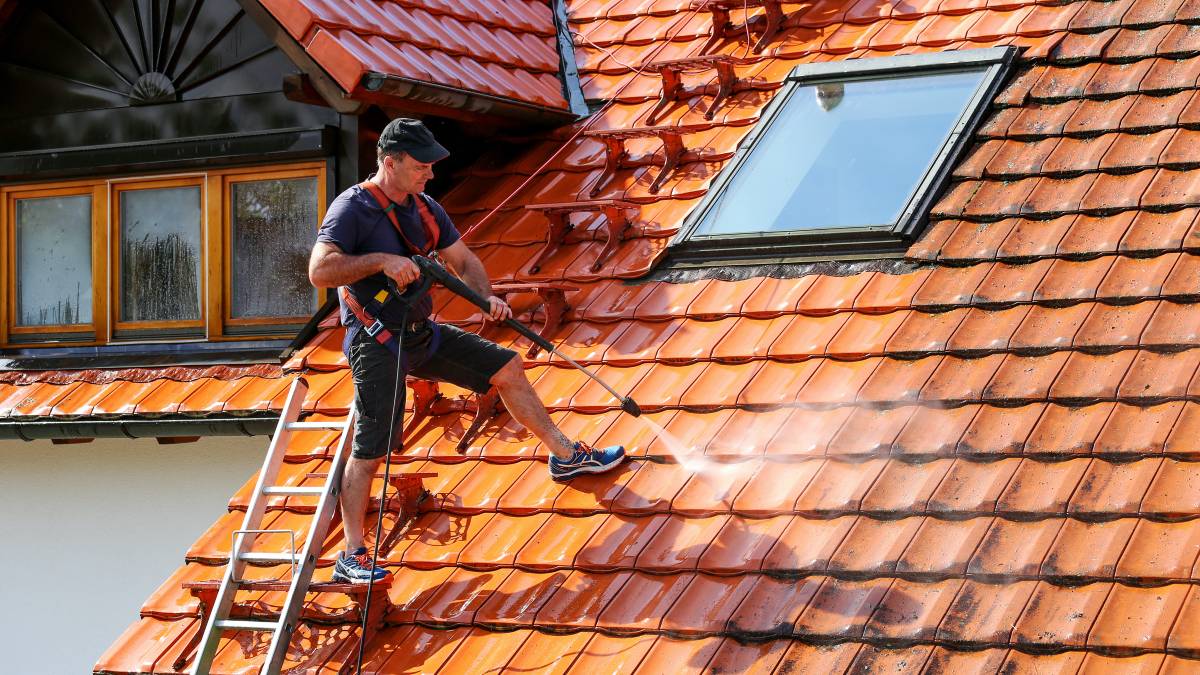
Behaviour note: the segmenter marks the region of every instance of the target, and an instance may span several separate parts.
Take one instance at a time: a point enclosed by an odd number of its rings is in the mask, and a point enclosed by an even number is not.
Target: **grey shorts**
[[[491,378],[517,354],[513,351],[451,325],[427,322],[423,330],[405,332],[404,337],[404,359],[409,375],[423,379],[446,382],[480,393],[489,391]],[[360,329],[350,342],[347,355],[355,387],[357,419],[353,447],[353,457],[363,459],[381,458],[386,452],[389,420],[395,419],[398,432],[403,417],[402,410],[391,413],[395,395],[396,359],[389,350]],[[399,444],[398,433],[393,435],[393,448]]]

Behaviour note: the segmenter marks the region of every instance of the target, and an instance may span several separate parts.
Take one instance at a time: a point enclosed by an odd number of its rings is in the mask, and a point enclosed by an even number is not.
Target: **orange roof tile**
[[[567,109],[558,74],[559,62],[555,24],[551,9],[546,4],[524,0],[503,0],[498,5],[474,2],[329,2],[322,0],[261,0],[261,5],[298,45],[351,97],[370,96],[370,88],[363,80],[364,74],[375,73],[507,98],[545,108]]]
[[[724,670],[731,672],[865,672],[882,669],[940,672],[1187,672],[1196,668],[1197,562],[1196,434],[1200,431],[1200,352],[1193,305],[1200,297],[1200,247],[1195,240],[1198,165],[1194,150],[1200,51],[1191,4],[1129,0],[1059,4],[954,0],[902,4],[824,1],[784,5],[785,27],[755,55],[745,41],[761,36],[761,3],[731,3],[731,25],[709,50],[742,58],[743,88],[705,120],[710,92],[669,108],[656,125],[701,124],[684,142],[708,154],[648,192],[662,158],[655,143],[629,142],[638,165],[620,169],[597,196],[633,201],[627,242],[598,270],[595,218],[532,273],[548,224],[528,203],[589,200],[604,160],[596,138],[552,136],[528,155],[466,179],[445,201],[494,277],[501,280],[567,279],[580,284],[554,340],[636,399],[689,450],[717,464],[719,481],[699,474],[585,378],[551,357],[529,363],[534,386],[569,435],[626,445],[634,459],[622,471],[562,485],[548,481],[541,444],[505,415],[491,422],[463,455],[453,448],[474,413],[445,405],[414,429],[398,471],[435,471],[425,486],[441,494],[381,556],[397,576],[383,628],[366,647],[366,662],[377,672],[462,672],[487,668],[549,672]],[[665,242],[796,63],[1000,44],[1029,46],[930,215],[930,226],[896,271],[625,285],[663,260]],[[407,74],[560,108],[556,67],[545,5],[507,3],[513,10],[443,2],[331,3],[314,0],[264,0],[264,5],[350,91],[363,70]],[[313,385],[305,410],[343,416],[351,396],[338,329],[325,329],[279,373],[164,375],[105,382],[62,380],[0,383],[0,417],[240,413],[277,408],[287,380],[303,371]],[[567,2],[585,89],[612,102],[582,125],[589,130],[642,127],[659,94],[659,77],[641,70],[651,62],[701,53],[712,32],[711,13],[680,0]],[[167,671],[196,628],[195,605],[177,590],[183,579],[210,578],[225,559],[236,510],[196,541],[183,566],[96,666],[103,672]],[[339,668],[355,640],[312,623],[323,649],[291,656],[309,668]],[[312,434],[288,449],[293,479],[324,462],[329,435]],[[464,324],[477,320],[473,308],[442,295],[440,317]],[[229,671],[251,669],[255,659],[228,642],[218,659]],[[270,504],[277,524],[299,523],[296,503],[279,499]],[[560,156],[532,176],[549,152]]]

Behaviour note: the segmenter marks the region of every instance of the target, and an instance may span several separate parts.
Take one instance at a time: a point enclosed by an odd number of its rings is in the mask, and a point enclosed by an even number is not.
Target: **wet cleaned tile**
[[[757,575],[742,575],[727,577],[698,574],[691,582],[663,617],[661,626],[663,630],[673,635],[695,635],[716,634],[724,631],[727,623],[741,602],[755,585]]]
[[[427,569],[456,564],[460,552],[475,535],[493,518],[495,514],[487,513],[471,516],[458,516],[447,513],[430,513],[421,517],[418,522],[420,526],[417,537],[404,552],[402,560],[405,565]]]
[[[427,602],[417,611],[416,620],[423,623],[434,624],[470,624],[477,610],[495,594],[497,590],[512,570],[500,570],[485,572],[458,569],[432,594]]]
[[[916,405],[888,409],[855,408],[854,411],[830,441],[826,453],[832,456],[846,456],[851,455],[866,456],[885,455],[890,453],[896,438],[917,409]]]
[[[631,576],[631,572],[597,573],[575,571],[570,574],[538,612],[535,621],[536,625],[566,629],[594,628],[597,617],[621,589]]]
[[[851,317],[852,313],[839,313],[820,317],[813,317],[798,315],[791,319],[769,348],[768,354],[772,359],[787,360],[801,360],[814,356],[821,356],[827,353],[829,344]]]
[[[922,390],[928,383],[943,361],[942,357],[932,356],[926,358],[912,359],[887,358],[882,360],[859,390],[856,397],[857,402],[867,405],[905,403],[917,401]]]
[[[531,626],[539,610],[560,587],[568,576],[569,572],[536,573],[519,570],[514,570],[482,605],[475,614],[474,621],[476,625],[505,628]]]
[[[593,672],[605,672],[623,675],[633,673],[658,638],[653,634],[634,637],[617,637],[596,633],[570,668],[572,672],[588,673]]]
[[[529,516],[515,517],[504,514],[499,514],[480,529],[459,554],[456,564],[473,569],[491,569],[513,565],[518,552],[530,541],[552,514],[544,513]]]
[[[580,632],[562,635],[533,631],[519,650],[514,654],[505,668],[510,672],[525,673],[538,673],[544,675],[563,675],[583,651],[586,645],[594,634],[587,632]]]
[[[879,606],[892,583],[892,579],[879,579],[868,581],[845,581],[828,577],[795,624],[794,634],[801,637],[818,638],[836,636],[854,639],[862,636],[865,625]]]
[[[1031,404],[1012,408],[1005,408],[989,405],[981,406],[963,434],[957,446],[958,453],[962,455],[1001,455],[1018,454],[1023,452],[1026,442],[1045,409],[1044,405]]]
[[[939,459],[930,462],[912,463],[899,460],[889,461],[874,483],[863,498],[861,507],[864,512],[895,514],[915,512],[920,513],[925,511],[928,501],[954,463],[953,459]]]
[[[846,673],[862,647],[857,643],[847,643],[832,645],[814,645],[801,642],[792,642],[779,663],[776,672],[785,673],[804,673],[805,675],[821,673]]]
[[[827,454],[829,444],[855,411],[855,407],[846,406],[837,408],[822,409],[792,408],[787,416],[764,446],[764,455],[779,461],[788,461],[789,457],[817,457]]]
[[[921,583],[899,579],[894,582],[865,628],[864,637],[887,640],[908,641],[926,641],[934,639],[938,627],[964,583],[960,578],[932,583]]]
[[[670,463],[644,462],[635,475],[629,480],[613,502],[611,507],[614,512],[631,515],[642,515],[669,511],[671,501],[691,476],[691,472],[678,464]]]
[[[862,462],[847,462],[835,460],[828,460],[812,479],[796,501],[794,509],[797,513],[828,515],[858,511],[866,494],[882,472],[888,461],[881,459],[873,459]]]
[[[705,669],[722,643],[722,638],[680,639],[663,635],[659,637],[633,673],[647,675],[669,672],[676,668],[695,669]]]
[[[495,632],[482,630],[473,630],[461,642],[450,657],[441,667],[447,672],[461,672],[482,663],[494,664],[501,666],[508,663],[514,653],[522,652],[522,646],[530,634],[530,631]]]
[[[664,523],[638,555],[635,566],[638,570],[645,570],[658,573],[675,572],[695,569],[700,558],[712,543],[727,521],[729,516],[713,516],[705,518],[689,518],[674,516]]]
[[[955,454],[958,445],[966,430],[978,412],[980,406],[966,405],[949,409],[917,406],[913,415],[893,443],[892,452],[898,455],[927,456],[947,456]]]
[[[605,513],[579,517],[566,516],[555,513],[550,516],[520,550],[513,561],[517,567],[538,571],[562,570],[572,568],[577,552],[588,542],[609,516]]]
[[[846,516],[827,520],[798,517],[793,519],[764,559],[763,572],[796,573],[801,572],[808,573],[823,572],[827,569],[828,563],[858,520],[857,516]]]
[[[714,673],[742,673],[746,675],[771,675],[791,641],[777,640],[760,643],[744,643],[732,638],[726,638],[721,644],[708,664],[708,668]]]
[[[945,351],[947,343],[970,310],[966,309],[957,309],[938,313],[910,312],[885,346],[885,352],[898,355],[914,355]]]
[[[972,308],[946,344],[946,349],[952,353],[962,355],[979,354],[1005,350],[1008,346],[1009,340],[1023,322],[1031,308],[1027,306],[1019,306],[1008,309],[996,311]]]
[[[1006,357],[1003,353],[976,358],[945,357],[933,373],[921,392],[920,399],[927,401],[944,401],[949,403],[972,402],[982,399],[984,389],[997,371]]]
[[[596,621],[597,627],[616,632],[654,631],[659,629],[663,617],[692,581],[695,575],[685,574],[654,575],[636,572],[628,580],[599,615]]]
[[[779,637],[790,635],[796,620],[806,607],[821,585],[822,577],[810,577],[795,581],[779,579],[764,575],[744,577],[750,580],[752,585],[728,621],[728,629],[757,637]]]

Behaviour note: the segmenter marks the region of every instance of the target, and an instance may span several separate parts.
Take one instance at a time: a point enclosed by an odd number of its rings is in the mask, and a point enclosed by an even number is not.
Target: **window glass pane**
[[[799,86],[793,92],[697,230],[699,235],[787,231],[894,224],[915,188],[987,70],[979,70],[901,78],[882,78]]]
[[[231,303],[230,312],[231,318],[307,316],[315,310],[316,291],[308,281],[307,262],[317,234],[317,178],[239,182],[232,186],[232,218]]]
[[[120,317],[122,321],[166,321],[199,320],[201,316],[201,220],[200,187],[194,186],[126,191],[120,194]]]
[[[88,324],[92,322],[91,195],[20,199],[16,203],[16,324],[22,326]]]

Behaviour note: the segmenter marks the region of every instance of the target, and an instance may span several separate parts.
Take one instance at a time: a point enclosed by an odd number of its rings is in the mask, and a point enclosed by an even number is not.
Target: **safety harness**
[[[424,228],[426,236],[426,247],[415,246],[402,229],[395,211],[396,206],[376,183],[368,180],[360,183],[360,187],[370,192],[387,216],[404,243],[411,252],[427,256],[433,251],[440,237],[440,228],[423,195],[414,195],[413,199]],[[338,288],[341,299],[360,322],[368,335],[393,352],[398,352],[393,333],[387,329],[380,318],[383,307],[392,297],[393,293],[387,289],[382,289],[365,305],[357,300],[346,285]],[[414,298],[422,292],[419,288],[412,294]]]

